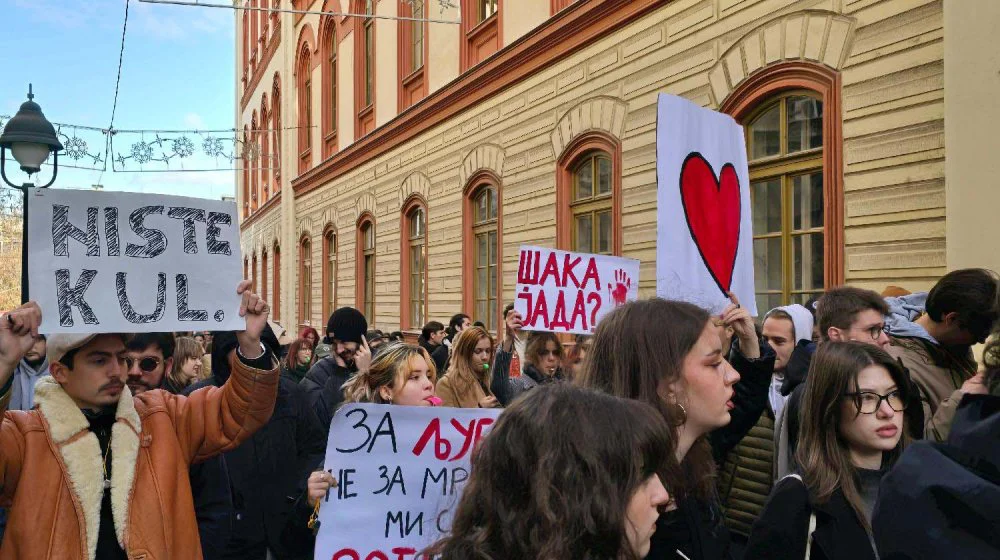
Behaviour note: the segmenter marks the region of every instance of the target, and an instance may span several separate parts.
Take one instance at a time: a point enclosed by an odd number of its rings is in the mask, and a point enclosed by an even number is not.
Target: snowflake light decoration
[[[131,151],[132,158],[141,164],[148,163],[153,157],[153,147],[145,142],[142,141],[132,144]]]
[[[194,152],[194,146],[190,139],[185,136],[181,136],[173,140],[172,148],[176,156],[183,157],[191,156]]]

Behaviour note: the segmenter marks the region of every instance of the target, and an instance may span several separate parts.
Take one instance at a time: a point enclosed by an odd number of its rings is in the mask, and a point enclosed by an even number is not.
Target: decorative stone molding
[[[313,235],[314,231],[314,226],[313,221],[311,217],[303,217],[297,222],[296,231],[296,243],[305,234]]]
[[[499,178],[503,176],[503,166],[505,159],[505,151],[501,146],[494,144],[483,144],[470,151],[465,157],[459,170],[460,182],[463,186],[467,184],[468,180],[479,171],[486,170],[490,171]]]
[[[619,140],[623,137],[627,110],[627,105],[623,100],[608,96],[599,96],[582,102],[568,110],[560,119],[551,135],[552,148],[555,158],[559,159],[566,148],[580,135],[588,132],[601,131]]]
[[[794,61],[808,61],[822,64],[836,70],[840,70],[848,57],[856,23],[854,18],[823,10],[806,10],[777,17],[762,24],[750,31],[726,50],[709,72],[709,80],[716,105],[720,104],[747,78],[756,72],[775,63]]]
[[[365,192],[357,198],[355,208],[355,220],[361,217],[366,212],[376,217],[376,199],[372,192]]]
[[[404,180],[399,189],[399,204],[400,208],[412,194],[417,194],[425,201],[429,199],[431,184],[430,179],[423,173],[418,171],[410,174]]]

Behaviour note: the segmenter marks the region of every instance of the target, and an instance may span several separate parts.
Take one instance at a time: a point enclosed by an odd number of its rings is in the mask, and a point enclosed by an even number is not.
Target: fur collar
[[[53,443],[57,446],[65,466],[65,476],[82,512],[89,553],[88,558],[93,560],[96,553],[101,504],[103,496],[103,458],[96,435],[89,431],[89,422],[71,398],[50,375],[39,380],[35,388],[35,400]],[[111,489],[112,511],[118,543],[124,547],[124,538],[128,523],[128,505],[134,484],[136,465],[140,444],[141,422],[129,389],[124,387],[116,409],[116,422],[112,428],[111,445],[112,458]]]

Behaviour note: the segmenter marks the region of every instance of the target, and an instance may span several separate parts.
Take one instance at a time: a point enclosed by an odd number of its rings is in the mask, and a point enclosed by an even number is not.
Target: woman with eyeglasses
[[[493,361],[494,341],[491,335],[482,327],[469,327],[457,333],[452,343],[451,361],[446,374],[437,381],[436,392],[443,402],[443,406],[463,408],[499,408],[499,403],[490,389],[491,376],[490,367]]]
[[[857,560],[878,559],[871,528],[871,518],[882,476],[896,463],[908,441],[903,412],[909,399],[910,386],[904,371],[886,352],[874,345],[852,342],[826,342],[820,346],[813,358],[805,388],[800,436],[796,457],[801,469],[800,474],[789,475],[776,484],[760,517],[753,526],[744,559],[800,560],[804,558]]]

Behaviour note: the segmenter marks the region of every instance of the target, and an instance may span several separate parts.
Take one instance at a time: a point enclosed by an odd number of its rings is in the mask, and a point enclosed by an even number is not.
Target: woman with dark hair
[[[721,317],[711,317],[708,312],[692,304],[655,298],[624,304],[603,318],[596,331],[589,354],[576,380],[577,384],[652,405],[671,427],[668,452],[656,468],[673,497],[675,505],[659,518],[648,559],[718,560],[729,557],[730,536],[722,522],[714,480],[716,464],[756,422],[765,407],[775,353],[760,343],[748,314],[731,305]],[[731,327],[736,337],[728,362],[723,349],[723,328]]]
[[[444,560],[459,560],[515,558],[555,560],[638,560],[646,556],[659,511],[670,499],[655,470],[669,452],[669,431],[662,417],[648,405],[562,384],[555,384],[530,392],[502,414],[491,431],[474,452],[472,471],[456,510],[450,533],[425,553],[441,555]]]
[[[449,368],[446,374],[438,380],[436,390],[444,406],[466,408],[494,408],[500,405],[490,390],[491,373],[490,366],[493,360],[494,346],[493,338],[486,330],[479,327],[469,327],[459,333],[454,342]]]
[[[812,360],[805,387],[799,443],[795,453],[802,475],[788,475],[775,486],[761,515],[753,527],[744,558],[799,560],[803,558],[862,560],[879,558],[871,528],[872,514],[882,476],[897,461],[908,441],[903,411],[909,398],[910,383],[902,367],[883,350],[870,344],[851,342],[828,342],[820,345]]]
[[[312,364],[313,354],[313,345],[307,338],[299,338],[290,344],[287,354],[282,361],[282,374],[288,377],[297,383],[301,381],[308,372]]]

